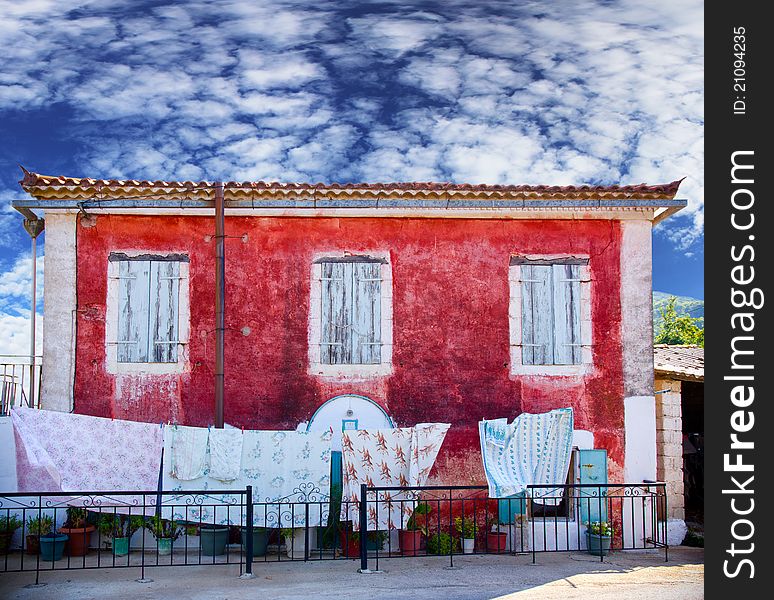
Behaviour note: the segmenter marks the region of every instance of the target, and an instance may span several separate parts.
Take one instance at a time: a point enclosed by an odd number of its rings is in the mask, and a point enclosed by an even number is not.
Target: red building
[[[666,185],[552,187],[427,184],[309,184],[225,183],[225,421],[252,429],[292,429],[313,422],[316,426],[359,427],[380,419],[400,427],[422,422],[451,422],[432,480],[453,483],[483,482],[477,428],[478,420],[573,406],[579,438],[607,451],[611,479],[634,481],[656,477],[651,306],[651,227],[686,204],[675,198],[679,182]],[[45,210],[45,258],[43,407],[125,419],[204,425],[213,423],[216,349],[214,187],[208,183],[77,179],[26,174],[21,184],[31,198],[13,203],[29,220]]]

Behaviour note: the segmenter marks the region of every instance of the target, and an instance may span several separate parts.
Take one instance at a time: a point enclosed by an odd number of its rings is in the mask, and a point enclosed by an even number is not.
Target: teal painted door
[[[331,451],[331,496],[333,497],[334,493],[333,490],[336,489],[340,500],[343,482],[342,479],[342,453],[339,451]]]
[[[602,449],[579,450],[580,484],[592,484],[603,486],[608,483],[607,468],[607,451]],[[607,521],[607,492],[606,487],[588,488],[580,488],[579,497],[581,522],[586,523],[592,521]]]

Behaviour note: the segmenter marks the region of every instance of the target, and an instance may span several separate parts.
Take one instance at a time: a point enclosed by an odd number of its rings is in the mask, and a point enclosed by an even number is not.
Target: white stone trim
[[[653,219],[657,210],[649,207],[625,207],[605,208],[584,207],[580,208],[566,207],[494,208],[404,208],[256,208],[227,208],[224,216],[284,217],[345,218],[360,218],[364,217],[391,218],[403,217],[409,218],[456,219],[498,219],[521,220],[547,219],[556,220],[632,220]],[[155,207],[145,208],[102,208],[94,206],[87,208],[88,214],[201,216],[213,218],[214,210],[206,208]],[[77,214],[79,209],[46,208],[46,215],[53,211]]]
[[[656,404],[654,396],[624,397],[625,442],[624,478],[626,482],[637,483],[647,480],[655,481],[657,476],[656,443]]]
[[[178,343],[177,362],[166,363],[138,362],[118,362],[117,357],[119,286],[119,261],[108,261],[107,270],[107,286],[105,334],[106,372],[113,374],[136,374],[159,375],[185,372],[189,367],[189,355],[188,346],[190,339],[190,267],[189,262],[180,261],[180,284],[178,300]],[[122,253],[129,257],[158,252],[146,249],[138,250],[115,249],[111,252]],[[186,254],[186,251],[169,251],[164,254]]]
[[[350,252],[336,250],[327,252],[318,252],[314,254],[311,268],[308,337],[309,375],[342,380],[354,380],[384,377],[393,373],[392,359],[393,349],[393,308],[392,269],[389,251],[381,250]],[[369,256],[387,261],[380,265],[381,287],[380,293],[381,303],[381,363],[377,364],[331,365],[322,363],[320,358],[322,299],[322,265],[315,261],[326,258],[340,258],[354,255]]]
[[[43,342],[41,408],[66,412],[72,411],[75,358],[77,287],[76,236],[77,214],[51,214],[46,210],[45,221],[45,244],[44,267],[45,272]]]
[[[591,316],[591,273],[588,265],[580,265],[580,306],[581,350],[581,363],[572,365],[522,365],[522,344],[521,313],[522,309],[521,284],[521,265],[510,265],[508,275],[510,295],[508,316],[509,324],[510,374],[522,376],[556,376],[581,377],[593,371],[594,367],[593,363],[592,340],[593,332]],[[571,258],[588,259],[588,255],[568,254],[548,254],[544,255],[528,255],[524,258],[548,260]]]

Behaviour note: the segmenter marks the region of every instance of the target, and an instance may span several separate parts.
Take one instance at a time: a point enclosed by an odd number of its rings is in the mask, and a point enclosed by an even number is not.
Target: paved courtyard
[[[536,566],[531,564],[531,556],[476,556],[455,558],[455,569],[449,569],[445,558],[394,559],[379,561],[383,573],[358,574],[356,561],[312,562],[255,563],[255,579],[241,580],[236,565],[181,567],[161,567],[149,569],[146,575],[154,581],[138,584],[139,569],[113,569],[41,573],[42,586],[34,586],[34,573],[0,573],[0,598],[17,600],[117,599],[192,600],[235,600],[251,598],[282,599],[360,599],[441,598],[448,600],[527,598],[593,598],[597,600],[619,600],[624,597],[663,600],[686,600],[703,598],[703,549],[680,547],[670,549],[670,561],[666,564],[661,553],[617,552],[601,563],[591,556],[579,553],[539,554]]]

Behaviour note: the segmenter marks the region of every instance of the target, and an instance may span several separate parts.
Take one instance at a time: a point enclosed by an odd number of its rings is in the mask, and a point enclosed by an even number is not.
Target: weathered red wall
[[[226,223],[227,235],[248,234],[248,241],[227,239],[227,272],[225,421],[246,428],[292,428],[309,418],[321,403],[340,393],[362,394],[380,403],[399,426],[438,421],[452,424],[439,457],[434,478],[456,483],[483,482],[476,425],[481,418],[508,417],[570,405],[575,409],[576,428],[593,430],[597,447],[608,448],[612,477],[617,478],[623,466],[624,438],[620,292],[620,226],[610,221],[559,220],[549,221],[367,218],[284,218],[228,217]],[[171,420],[192,425],[211,424],[214,404],[214,243],[205,241],[215,227],[211,218],[116,216],[99,216],[92,227],[78,227],[78,299],[75,404],[76,412],[154,422]],[[394,374],[372,381],[336,383],[308,375],[308,321],[312,254],[328,251],[368,252],[378,250],[390,251],[393,275]],[[121,384],[105,370],[105,318],[107,259],[111,250],[183,251],[190,256],[191,315],[190,372],[163,376],[122,376]],[[577,253],[591,256],[594,374],[581,378],[547,377],[516,377],[509,375],[509,255],[514,254]],[[246,326],[252,331],[247,337],[239,331]]]

